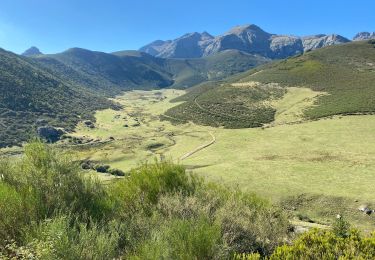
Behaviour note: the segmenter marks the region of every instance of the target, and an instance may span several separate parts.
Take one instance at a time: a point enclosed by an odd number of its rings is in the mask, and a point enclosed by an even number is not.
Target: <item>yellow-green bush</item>
[[[292,245],[285,245],[277,248],[270,258],[271,260],[294,259],[310,260],[321,259],[370,259],[374,259],[375,255],[375,234],[367,238],[360,235],[360,233],[353,229],[347,237],[342,237],[335,234],[334,232],[325,230],[314,230],[300,236],[301,237],[294,241]]]
[[[0,246],[4,246],[6,242],[17,239],[22,233],[23,229],[33,218],[34,213],[32,209],[25,199],[12,187],[7,184],[0,181]]]

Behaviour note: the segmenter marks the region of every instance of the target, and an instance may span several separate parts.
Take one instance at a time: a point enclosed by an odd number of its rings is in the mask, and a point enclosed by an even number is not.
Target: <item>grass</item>
[[[291,87],[287,89],[287,93],[282,97],[284,98],[271,101],[271,105],[276,108],[275,120],[271,123],[272,125],[290,123],[304,121],[304,111],[308,108],[312,107],[318,96],[327,94],[326,93],[314,91],[308,88],[303,88]]]
[[[76,134],[104,139],[114,135],[115,140],[99,147],[85,148],[76,151],[80,157],[101,161],[114,167],[127,171],[145,161],[152,161],[156,158],[169,158],[177,161],[181,156],[212,139],[209,132],[216,136],[216,143],[183,160],[183,164],[194,172],[208,179],[245,190],[255,192],[285,206],[294,215],[305,214],[315,221],[328,224],[341,212],[346,214],[350,220],[365,230],[370,230],[374,227],[371,219],[356,210],[362,204],[375,204],[373,192],[375,164],[373,160],[375,154],[373,129],[375,128],[375,116],[370,115],[337,117],[291,125],[283,124],[263,129],[227,129],[196,125],[192,123],[174,125],[167,121],[160,121],[158,116],[169,108],[175,106],[170,100],[184,93],[183,91],[161,90],[166,98],[155,100],[155,92],[128,92],[116,100],[126,105],[122,111],[105,110],[97,113],[97,128],[91,129],[81,126]],[[310,105],[312,98],[320,93],[305,89],[297,89],[291,88],[276,106],[280,109],[291,104],[297,104],[288,110],[293,116],[285,118],[289,122],[299,118],[299,112],[307,108],[300,104]],[[122,128],[122,115],[126,115],[129,111],[142,114],[140,127]],[[155,150],[146,147],[156,143],[165,145]],[[284,119],[276,112],[276,118]],[[112,119],[120,113],[120,119]]]

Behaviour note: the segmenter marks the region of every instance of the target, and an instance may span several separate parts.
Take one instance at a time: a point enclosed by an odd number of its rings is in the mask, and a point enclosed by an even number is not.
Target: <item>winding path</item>
[[[189,157],[198,152],[210,146],[216,142],[216,137],[210,132],[208,133],[211,135],[212,139],[209,143],[204,144],[185,154],[182,156],[180,158],[181,161],[188,158]]]

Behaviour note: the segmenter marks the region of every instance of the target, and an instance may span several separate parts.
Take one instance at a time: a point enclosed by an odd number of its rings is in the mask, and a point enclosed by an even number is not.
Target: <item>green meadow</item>
[[[160,120],[160,115],[177,104],[169,101],[185,93],[181,90],[145,91],[134,91],[125,93],[114,100],[124,105],[121,111],[105,110],[96,112],[96,128],[91,129],[81,124],[74,135],[109,142],[96,146],[87,145],[73,150],[81,158],[97,161],[127,171],[146,161],[152,162],[156,159],[171,159],[184,165],[192,172],[209,180],[261,195],[280,205],[290,212],[292,217],[324,224],[330,224],[337,214],[344,214],[359,227],[365,230],[374,229],[372,218],[364,215],[358,211],[358,206],[375,204],[373,189],[375,182],[375,136],[372,131],[375,127],[375,116],[370,115],[354,116],[341,116],[313,121],[303,121],[301,110],[313,105],[312,100],[323,93],[301,88],[289,88],[283,99],[275,101],[273,105],[277,110],[275,123],[262,128],[242,129],[229,129],[201,126],[191,123],[174,125],[167,121]],[[181,161],[180,157],[213,139],[210,134],[214,135],[216,140],[213,144],[195,153]]]

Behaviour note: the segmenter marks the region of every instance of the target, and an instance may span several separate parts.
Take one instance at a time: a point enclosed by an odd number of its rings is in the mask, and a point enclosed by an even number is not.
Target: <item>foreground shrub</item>
[[[132,259],[213,259],[217,254],[221,240],[220,227],[212,223],[206,218],[202,216],[201,218],[190,220],[174,220],[170,222],[160,230],[157,230],[152,236],[152,238],[146,241],[138,248],[136,256],[129,257]]]
[[[184,194],[192,194],[200,184],[199,180],[193,176],[186,174],[184,167],[167,162],[157,162],[154,164],[146,164],[137,169],[132,170],[129,177],[119,181],[114,184],[111,190],[112,198],[117,203],[115,207],[119,216],[125,218],[131,214],[139,210],[145,211],[145,213],[151,214],[152,205],[155,205],[162,194],[182,192]]]
[[[45,221],[30,230],[28,243],[24,246],[20,247],[13,245],[7,247],[5,251],[8,258],[15,256],[21,259],[107,259],[111,259],[118,255],[117,247],[119,236],[115,228],[110,226],[104,229],[93,223],[89,227],[85,224],[78,221],[74,218],[66,216],[57,216],[50,221]]]
[[[227,249],[231,254],[236,253],[251,253],[255,252],[264,256],[268,255],[279,245],[288,238],[289,223],[286,215],[276,208],[269,205],[263,200],[254,195],[240,192],[235,192],[229,196],[225,204],[217,212],[216,222],[220,223],[223,238],[225,242]]]
[[[285,259],[364,259],[374,259],[375,253],[375,234],[367,238],[362,237],[357,230],[352,230],[347,237],[338,236],[334,232],[325,230],[314,230],[302,235],[291,246],[285,245],[278,248],[276,250],[272,255],[270,259],[274,260]]]
[[[6,243],[12,240],[17,239],[22,235],[22,231],[31,220],[34,219],[34,213],[32,208],[33,206],[28,203],[32,201],[30,197],[28,201],[12,187],[5,183],[0,182],[0,247],[6,245]]]
[[[88,178],[83,176],[79,167],[70,157],[62,153],[39,141],[33,141],[25,146],[25,154],[21,159],[10,162],[5,162],[1,164],[5,167],[0,167],[0,174],[3,178],[2,181],[15,189],[25,199],[34,198],[33,206],[37,215],[37,219],[42,219],[52,217],[56,212],[63,211],[67,211],[73,213],[79,213],[79,215],[97,219],[103,218],[110,211],[110,203],[106,198],[106,193],[102,185],[97,181],[92,178]]]

